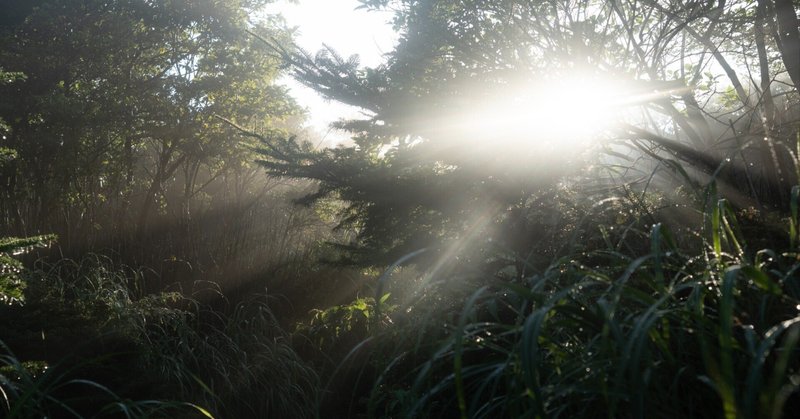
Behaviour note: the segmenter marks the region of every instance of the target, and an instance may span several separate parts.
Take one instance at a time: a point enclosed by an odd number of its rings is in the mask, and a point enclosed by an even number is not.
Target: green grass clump
[[[717,417],[724,418],[787,417],[799,400],[800,364],[797,345],[800,338],[800,262],[795,241],[784,249],[750,249],[732,207],[722,199],[706,213],[707,227],[696,235],[698,245],[679,248],[669,231],[659,223],[643,231],[627,230],[625,240],[648,244],[638,247],[641,253],[624,252],[610,239],[607,247],[573,252],[517,281],[490,281],[465,300],[456,316],[433,316],[440,325],[445,321],[445,334],[394,347],[394,356],[374,383],[370,404],[373,417],[547,418],[554,417]],[[393,340],[386,332],[371,339]],[[413,342],[414,332],[407,330],[401,333]],[[418,318],[413,327],[424,330]]]

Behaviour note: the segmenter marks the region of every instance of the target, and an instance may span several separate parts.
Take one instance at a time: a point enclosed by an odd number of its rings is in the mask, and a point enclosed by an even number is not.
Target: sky
[[[290,27],[297,27],[295,42],[302,48],[313,53],[323,48],[323,44],[330,46],[342,56],[347,57],[358,53],[362,66],[375,66],[384,61],[383,55],[391,51],[397,38],[390,24],[392,16],[390,12],[355,10],[361,4],[356,0],[279,0],[267,6],[266,13],[272,14],[281,13]],[[337,143],[347,139],[346,133],[328,129],[329,124],[341,118],[358,116],[358,109],[324,99],[311,89],[300,84],[289,77],[284,77],[279,82],[289,87],[292,96],[310,112],[306,127],[319,133],[327,143]]]

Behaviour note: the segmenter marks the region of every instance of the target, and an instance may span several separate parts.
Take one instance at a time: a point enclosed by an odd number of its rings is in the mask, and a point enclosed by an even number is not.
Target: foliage
[[[375,298],[358,298],[349,303],[311,311],[312,317],[305,322],[299,324],[295,332],[295,338],[302,341],[313,350],[318,350],[324,356],[334,360],[344,357],[365,338],[387,328],[389,319],[386,314],[391,311],[391,307],[384,307],[382,311],[377,311]],[[380,300],[384,303],[389,297],[388,293]]]
[[[796,206],[796,144],[799,113],[793,41],[799,25],[776,11],[788,2],[711,2],[688,5],[681,2],[473,2],[400,0],[362,2],[364,7],[393,9],[400,39],[384,66],[360,69],[357,57],[343,58],[328,47],[315,55],[285,48],[265,36],[263,41],[290,63],[297,79],[329,98],[365,109],[368,118],[338,123],[353,134],[353,145],[330,150],[313,150],[292,139],[263,138],[264,166],[274,175],[320,181],[320,189],[305,202],[331,197],[345,202],[344,225],[356,227],[359,237],[345,245],[352,262],[383,267],[424,247],[430,252],[415,262],[433,278],[477,278],[484,288],[461,302],[444,288],[423,294],[416,304],[446,304],[429,322],[445,326],[447,337],[436,340],[440,327],[423,327],[416,345],[398,344],[392,333],[408,338],[416,333],[400,326],[373,333],[357,347],[396,348],[395,356],[376,367],[385,372],[374,381],[370,406],[374,416],[544,417],[605,415],[642,417],[655,411],[664,416],[780,416],[793,389],[796,302],[794,288],[796,231],[778,225]],[[573,72],[625,80],[641,117],[623,120],[593,144],[560,157],[554,140],[512,127],[473,131],[451,115],[458,112],[477,118],[494,91],[507,92],[537,83],[555,82]],[[747,83],[739,70],[756,67],[762,79]],[[673,240],[667,224],[681,233]],[[778,19],[787,32],[774,32]],[[720,73],[703,71],[713,65]]]
[[[362,2],[365,7],[393,9],[400,39],[385,65],[361,69],[357,57],[343,58],[328,47],[315,55],[286,48],[265,36],[263,40],[290,63],[297,79],[329,98],[364,109],[369,118],[338,123],[353,134],[353,145],[330,150],[310,150],[295,140],[264,139],[264,165],[274,175],[320,181],[320,190],[306,199],[307,203],[332,196],[346,202],[344,225],[357,227],[360,236],[346,245],[355,263],[384,265],[422,247],[434,250],[429,255],[441,254],[448,244],[476,229],[500,241],[504,235],[480,225],[480,219],[509,220],[500,230],[511,228],[515,218],[503,215],[512,210],[531,210],[525,203],[566,183],[585,190],[614,189],[627,182],[635,189],[664,184],[694,186],[713,183],[739,209],[751,207],[770,211],[788,206],[787,190],[797,181],[793,168],[799,111],[796,86],[785,80],[784,69],[794,68],[783,40],[755,30],[776,18],[774,9],[755,10],[749,2],[710,2],[689,6],[680,3],[591,1],[534,3],[513,1],[481,2],[399,0]],[[564,80],[577,71],[587,77],[623,79],[629,88],[631,113],[641,116],[627,118],[590,145],[572,150],[534,132],[500,124],[492,130],[475,130],[452,114],[468,115],[480,120],[482,106],[499,92],[508,93],[511,101],[515,90]],[[763,82],[747,86],[737,72],[738,66],[758,66]],[[600,178],[583,177],[591,165],[604,165],[610,172]],[[737,99],[725,106],[724,84],[731,85]],[[702,73],[710,64],[723,69],[719,75]],[[754,54],[750,44],[763,46],[763,53]]]
[[[103,414],[110,409],[127,409],[136,417],[166,409],[176,408],[207,412],[215,417],[311,416],[318,377],[292,350],[267,306],[257,299],[238,305],[232,314],[225,315],[175,293],[141,295],[143,272],[126,268],[117,268],[102,256],[76,262],[65,260],[53,265],[41,265],[36,272],[27,274],[26,302],[25,306],[9,306],[2,309],[2,340],[23,358],[8,355],[9,364],[16,370],[29,361],[45,362],[47,375],[28,375],[9,383],[9,409],[35,409],[27,412],[55,410],[68,413],[71,408],[82,415]],[[192,402],[127,402],[120,404],[123,400],[165,400],[186,400]],[[108,406],[99,403],[97,398],[108,401]]]
[[[5,5],[0,25],[0,114],[0,194],[0,236],[24,236],[53,231],[61,238],[53,250],[36,252],[36,256],[81,258],[88,252],[102,253],[124,264],[148,267],[147,291],[190,290],[196,280],[215,281],[236,302],[257,291],[294,292],[291,267],[310,267],[323,241],[344,233],[331,234],[328,220],[310,210],[300,210],[290,202],[314,185],[264,178],[262,169],[253,163],[255,140],[234,135],[238,126],[266,134],[297,127],[303,118],[300,107],[275,80],[280,76],[279,60],[262,50],[246,31],[258,29],[284,42],[290,37],[279,18],[262,13],[266,1],[82,1],[45,0],[33,2],[14,0]]]
[[[657,223],[648,230],[630,229],[625,234],[609,236],[608,247],[573,253],[540,270],[534,270],[519,282],[486,278],[485,285],[461,301],[459,312],[437,307],[448,285],[390,313],[389,326],[370,333],[370,338],[356,347],[367,360],[353,367],[373,383],[368,403],[355,396],[352,401],[375,417],[705,417],[787,417],[797,403],[798,339],[798,264],[795,246],[784,249],[761,249],[747,246],[748,240],[729,204],[723,200],[708,210],[702,250],[679,248],[668,229]],[[635,254],[617,249],[617,241],[635,242],[640,237],[648,245]],[[433,315],[420,314],[433,309]]]
[[[73,1],[47,0],[30,5],[28,1],[13,1],[8,6],[17,17],[0,26],[0,67],[4,68],[3,79],[12,74],[24,74],[24,78],[0,85],[0,118],[5,121],[0,148],[13,150],[16,157],[0,165],[2,233],[6,235],[26,235],[40,231],[57,232],[65,249],[121,249],[142,246],[141,239],[158,232],[164,223],[182,224],[187,231],[192,220],[223,209],[232,200],[239,206],[264,197],[264,186],[251,163],[250,143],[234,136],[224,119],[265,131],[290,126],[299,109],[283,88],[272,84],[278,73],[278,60],[253,47],[254,40],[245,32],[254,27],[285,40],[288,36],[275,20],[250,18],[267,0],[134,2],[128,1],[85,1],[76,6]]]
[[[0,86],[13,82],[13,81],[23,79],[24,75],[20,73],[5,72],[0,66]],[[16,158],[16,152],[12,149],[5,147],[0,147],[0,167]],[[9,129],[9,128],[5,121],[0,117],[0,136],[5,137]]]
[[[22,363],[1,341],[0,344],[5,352],[0,358],[0,389],[3,395],[5,418],[49,417],[54,414],[68,414],[77,418],[84,417],[72,405],[77,400],[60,398],[56,394],[66,388],[85,387],[89,394],[83,397],[91,398],[95,403],[108,400],[107,404],[98,407],[97,413],[91,417],[115,417],[122,415],[127,418],[141,418],[178,411],[188,412],[192,410],[206,417],[213,417],[202,408],[186,403],[167,402],[154,400],[132,401],[123,399],[101,384],[88,380],[68,378],[69,368],[51,367],[37,363]]]
[[[413,261],[422,271],[419,293],[390,314],[386,327],[358,331],[364,338],[332,361],[337,373],[373,382],[370,391],[355,394],[342,412],[365,408],[376,417],[779,417],[792,410],[797,398],[797,191],[799,102],[795,54],[800,28],[791,2],[641,2],[587,1],[571,2],[364,0],[363,7],[393,10],[400,39],[383,66],[361,69],[357,57],[344,58],[328,47],[315,55],[282,46],[265,34],[261,40],[289,63],[297,79],[328,98],[364,109],[366,117],[336,124],[352,133],[353,144],[317,151],[295,138],[261,136],[263,164],[272,175],[319,181],[320,187],[304,203],[333,198],[344,202],[342,227],[354,227],[359,235],[342,245],[346,262],[383,267],[425,248],[425,255]],[[489,131],[453,114],[479,119],[485,103],[536,92],[528,87],[555,83],[574,74],[625,81],[632,110],[592,142],[569,148],[532,130],[495,123]],[[319,311],[308,328],[326,349],[363,317],[355,305]],[[479,289],[463,298],[458,290]]]
[[[0,241],[1,291],[6,301],[25,299],[25,304],[0,305],[0,374],[5,412],[14,415],[167,415],[169,410],[226,417],[376,416],[381,417],[787,417],[798,403],[800,188],[800,105],[797,56],[800,27],[794,1],[549,1],[361,0],[366,9],[392,9],[400,39],[384,65],[368,69],[328,48],[313,55],[292,46],[278,19],[249,19],[266,0],[149,2],[40,0],[11,2],[0,23],[0,234],[26,236],[41,231],[57,231],[65,249],[83,255],[87,248],[113,249],[120,259],[147,261],[161,274],[121,267],[105,256],[38,264],[35,271],[23,272],[11,253],[42,238]],[[520,97],[574,76],[625,81],[628,111],[590,142],[575,143],[507,119],[487,120],[518,105]],[[320,150],[306,138],[289,136],[298,107],[274,82],[282,67],[328,98],[362,108],[365,118],[335,124],[353,134],[353,143]],[[320,305],[288,340],[265,297],[248,297],[278,282],[295,282],[291,288]],[[370,275],[322,269],[319,261],[333,254],[340,262],[389,270],[370,285]],[[402,279],[390,275],[405,262],[416,264]],[[271,178],[260,178],[254,150]],[[329,208],[297,209],[289,201]],[[333,251],[320,243],[332,239],[339,246]]]
[[[18,238],[10,237],[0,238],[0,304],[13,304],[23,302],[25,284],[20,275],[23,268],[22,263],[12,257],[13,256],[23,253],[31,248],[44,246],[49,242],[55,239],[55,236],[48,235],[23,238]]]

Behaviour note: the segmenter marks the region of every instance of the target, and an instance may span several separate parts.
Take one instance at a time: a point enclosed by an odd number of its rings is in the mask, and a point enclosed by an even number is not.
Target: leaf
[[[778,296],[783,293],[777,283],[769,278],[767,274],[754,266],[750,265],[741,266],[741,271],[754,282],[756,286],[770,293]]]

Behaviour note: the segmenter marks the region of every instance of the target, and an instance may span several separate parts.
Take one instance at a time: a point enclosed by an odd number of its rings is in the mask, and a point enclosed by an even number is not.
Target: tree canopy
[[[559,184],[584,175],[587,188],[647,185],[653,162],[663,168],[657,174],[674,184],[713,185],[741,208],[753,207],[768,211],[788,208],[788,186],[798,182],[792,167],[798,120],[797,35],[800,27],[791,1],[648,2],[620,1],[478,1],[377,0],[361,2],[365,8],[393,10],[400,39],[384,66],[360,68],[357,57],[345,58],[326,48],[315,55],[273,46],[291,65],[297,79],[329,98],[364,109],[371,117],[337,124],[353,134],[353,145],[327,150],[304,150],[286,141],[265,149],[265,165],[272,174],[320,181],[320,190],[309,201],[329,196],[348,202],[345,223],[359,227],[359,240],[351,244],[363,261],[389,262],[417,249],[441,244],[464,235],[486,216],[501,232],[517,229],[532,218],[521,214],[534,210],[539,196],[558,195]],[[499,123],[480,121],[497,117],[484,111],[487,102],[504,112],[512,112],[517,96],[532,95],[577,73],[587,80],[616,80],[624,85],[628,98],[625,109],[612,116],[615,123],[578,148],[565,147],[565,141],[512,119]],[[578,94],[564,101],[574,104],[584,99]],[[574,124],[581,124],[581,115],[574,115]],[[464,124],[464,114],[474,122]]]
[[[288,35],[275,20],[250,18],[267,1],[98,1],[70,1],[48,0],[32,3],[25,1],[11,2],[0,30],[0,68],[20,75],[16,81],[0,86],[0,116],[7,124],[0,146],[14,151],[18,157],[1,168],[0,175],[3,184],[0,215],[10,234],[59,233],[62,243],[124,236],[153,229],[153,215],[171,213],[180,218],[190,217],[193,208],[203,207],[201,196],[218,182],[247,170],[250,147],[232,133],[224,119],[264,130],[277,129],[300,110],[283,88],[274,84],[279,62],[254,44],[247,31],[256,29],[286,41]]]

